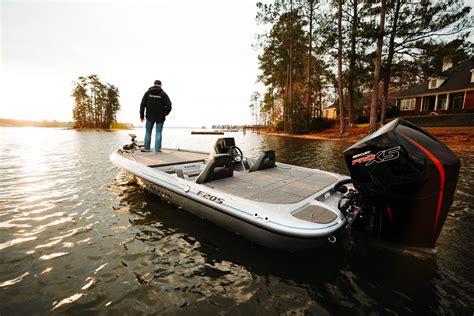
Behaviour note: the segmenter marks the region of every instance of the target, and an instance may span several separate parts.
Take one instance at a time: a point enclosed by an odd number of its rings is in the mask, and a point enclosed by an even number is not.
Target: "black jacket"
[[[140,109],[140,118],[143,119],[145,118],[145,108],[146,110],[146,120],[153,122],[164,122],[166,116],[170,113],[172,108],[170,99],[166,93],[162,90],[160,86],[151,86],[148,90],[144,95],[141,102]]]

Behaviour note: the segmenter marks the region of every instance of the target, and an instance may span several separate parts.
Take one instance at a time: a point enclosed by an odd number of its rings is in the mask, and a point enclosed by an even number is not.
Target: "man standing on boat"
[[[140,151],[146,152],[150,152],[151,134],[154,126],[156,123],[155,138],[155,152],[161,152],[162,136],[162,131],[165,118],[172,110],[171,102],[168,96],[161,87],[161,80],[155,80],[153,86],[148,89],[143,96],[140,107],[140,116],[141,122],[144,122],[146,116],[146,132],[144,142],[144,148]]]

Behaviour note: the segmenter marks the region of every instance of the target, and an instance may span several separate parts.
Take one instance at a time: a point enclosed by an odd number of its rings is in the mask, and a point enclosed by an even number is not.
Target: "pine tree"
[[[259,43],[263,50],[259,57],[259,61],[261,73],[258,78],[265,86],[270,87],[275,93],[277,98],[281,99],[283,104],[283,114],[284,130],[291,133],[307,132],[307,119],[305,119],[304,94],[305,68],[305,57],[307,50],[305,33],[303,29],[305,22],[301,16],[297,7],[293,7],[292,2],[289,7],[277,1],[272,5],[265,5],[259,4],[260,12],[257,18],[260,22],[273,25],[268,33],[261,37]]]
[[[342,134],[346,132],[345,115],[344,98],[343,87],[342,64],[343,47],[342,30],[342,13],[343,15],[342,4],[343,0],[338,0],[338,96],[339,104],[340,126],[340,133]]]
[[[112,123],[116,121],[116,113],[120,110],[119,91],[117,87],[108,83],[102,83],[98,75],[91,75],[87,77],[80,77],[74,83],[74,87],[71,95],[74,99],[73,115],[75,128],[100,128],[107,129],[111,128]]]
[[[380,6],[379,17],[379,21],[377,35],[377,41],[376,52],[374,60],[374,76],[373,83],[371,104],[370,109],[370,118],[369,127],[370,133],[376,132],[377,128],[377,107],[379,96],[380,71],[381,67],[381,59],[383,42],[385,27],[385,0],[381,0]]]

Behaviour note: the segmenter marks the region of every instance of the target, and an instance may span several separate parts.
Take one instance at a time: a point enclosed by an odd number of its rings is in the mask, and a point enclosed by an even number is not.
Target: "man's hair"
[[[162,84],[160,80],[155,80],[154,83],[155,86],[161,86]]]

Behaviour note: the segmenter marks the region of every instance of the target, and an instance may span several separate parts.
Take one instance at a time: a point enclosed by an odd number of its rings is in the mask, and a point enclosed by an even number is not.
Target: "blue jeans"
[[[144,142],[144,148],[147,150],[151,149],[150,148],[151,139],[151,135],[153,128],[153,127],[156,123],[155,138],[155,151],[157,152],[161,151],[162,139],[162,131],[164,123],[165,122],[151,122],[147,120],[146,121],[146,132]]]

